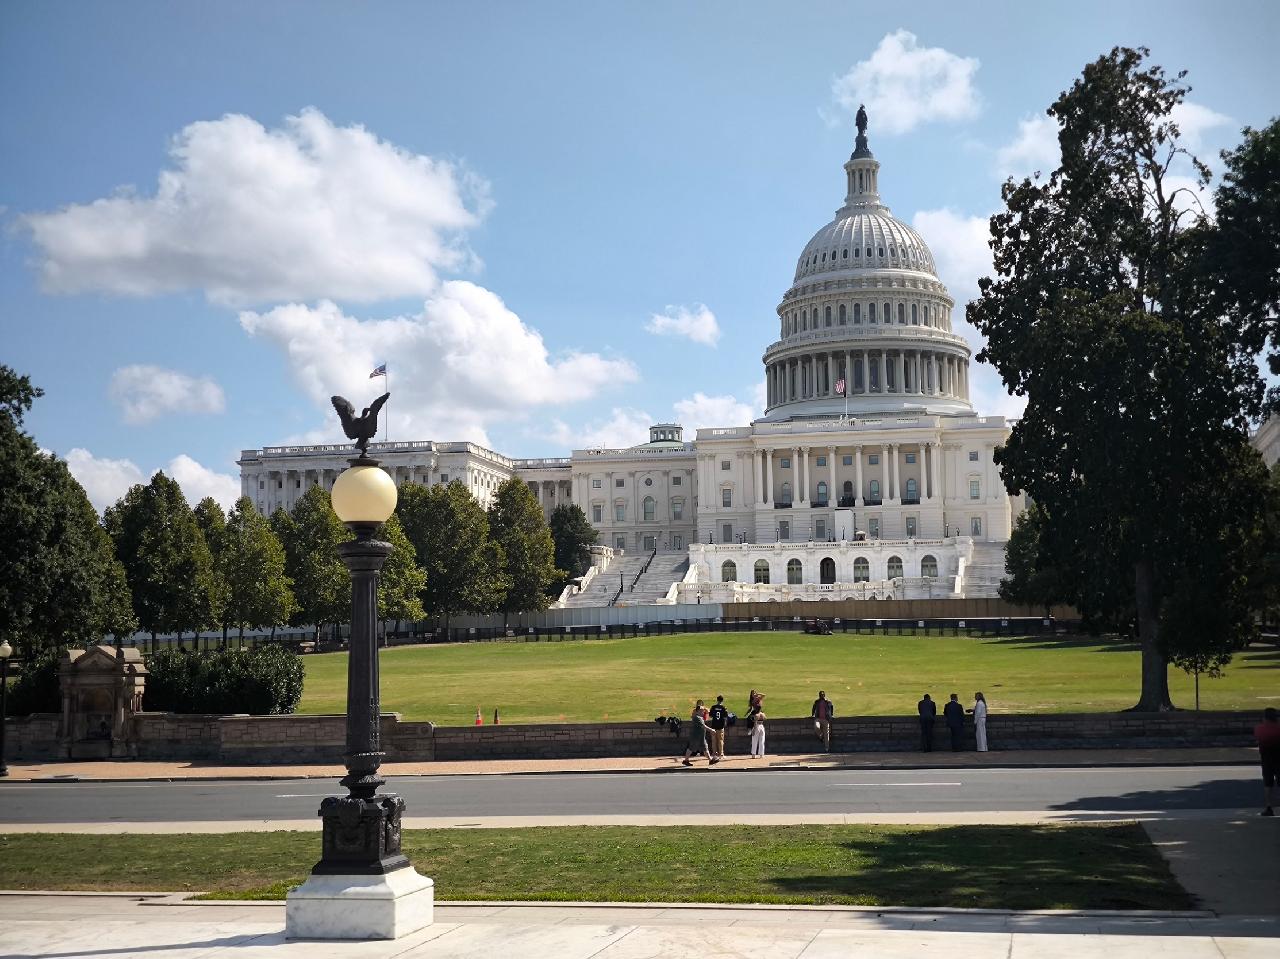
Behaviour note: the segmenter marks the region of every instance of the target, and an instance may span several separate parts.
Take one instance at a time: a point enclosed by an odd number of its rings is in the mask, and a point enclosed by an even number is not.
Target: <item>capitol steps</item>
[[[688,555],[683,553],[659,553],[655,555],[648,569],[640,578],[633,589],[628,589],[619,600],[619,605],[643,605],[654,604],[665,598],[672,584],[681,580],[688,569]]]
[[[1006,576],[1005,563],[1005,544],[974,541],[971,559],[965,568],[964,594],[965,598],[998,598],[1000,584]]]
[[[564,608],[597,607],[608,606],[621,585],[629,587],[648,559],[648,553],[639,555],[615,557],[610,563],[608,568],[596,575],[585,591],[568,597]]]

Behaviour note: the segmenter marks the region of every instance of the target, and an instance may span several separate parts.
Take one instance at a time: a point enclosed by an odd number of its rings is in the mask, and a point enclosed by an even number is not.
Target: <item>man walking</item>
[[[1265,805],[1262,816],[1275,816],[1274,807],[1277,786],[1277,781],[1280,777],[1280,715],[1275,708],[1269,707],[1264,710],[1263,722],[1254,727],[1254,734],[1259,750],[1263,780]]]
[[[815,728],[818,738],[823,742],[825,751],[830,751],[830,727],[831,721],[834,716],[834,704],[826,698],[825,691],[820,691],[817,698],[814,702],[810,713],[815,722]]]
[[[932,750],[933,729],[937,713],[936,705],[927,692],[918,703],[918,711],[920,719],[921,741],[921,751],[927,752]]]
[[[950,733],[951,751],[960,751],[962,747],[962,737],[964,725],[964,709],[958,701],[958,694],[952,693],[949,701],[944,708],[944,720]]]
[[[708,724],[710,731],[710,746],[713,759],[717,761],[723,758],[724,754],[725,732],[728,716],[728,711],[724,704],[722,695],[718,695],[715,704],[710,708]]]

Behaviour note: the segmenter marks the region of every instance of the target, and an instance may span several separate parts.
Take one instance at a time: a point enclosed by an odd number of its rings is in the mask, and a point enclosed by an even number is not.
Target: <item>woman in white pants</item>
[[[986,725],[988,708],[982,692],[976,692],[975,697],[975,705],[972,711],[974,716],[975,727],[976,749],[981,752],[988,751]]]
[[[764,757],[766,734],[765,723],[766,717],[762,710],[757,710],[752,717],[753,724],[751,734],[751,758]]]

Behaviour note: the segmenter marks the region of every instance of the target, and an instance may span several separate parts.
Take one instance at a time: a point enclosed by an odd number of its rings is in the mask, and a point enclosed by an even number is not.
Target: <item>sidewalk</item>
[[[194,903],[162,894],[95,895],[0,894],[0,954],[51,957],[150,957],[156,959],[234,956],[238,959],[287,956],[321,959],[353,957],[457,959],[507,955],[528,959],[705,959],[708,955],[728,959],[884,959],[949,954],[968,959],[1095,959],[1146,959],[1157,952],[1166,959],[1259,959],[1275,954],[1280,920],[1261,918],[1217,919],[1203,913],[1020,913],[955,910],[900,910],[853,907],[684,906],[474,903],[436,905],[435,924],[395,942],[285,942],[283,903]]]
[[[1252,765],[1258,763],[1256,749],[1240,747],[1194,748],[1023,750],[972,752],[843,753],[769,756],[757,761],[745,756],[728,756],[718,768],[735,770],[1016,768],[1021,767],[1070,768],[1076,767]],[[96,782],[201,779],[335,779],[343,774],[337,765],[295,765],[231,766],[200,762],[114,761],[10,763],[9,781],[63,781]],[[385,777],[561,773],[621,773],[683,770],[675,757],[630,757],[594,759],[502,760],[387,763],[380,768]]]

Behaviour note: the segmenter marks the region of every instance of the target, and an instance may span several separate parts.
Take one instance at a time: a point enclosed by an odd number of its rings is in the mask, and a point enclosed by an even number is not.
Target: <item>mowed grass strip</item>
[[[838,715],[915,715],[915,704],[926,691],[942,702],[953,691],[970,705],[975,691],[983,690],[993,712],[1103,712],[1129,708],[1138,697],[1140,654],[1134,645],[1112,640],[1072,637],[991,638],[843,635],[821,637],[780,631],[745,633],[705,633],[628,639],[530,643],[480,643],[392,648],[380,652],[383,710],[400,712],[406,720],[429,720],[442,725],[470,725],[479,707],[487,724],[498,707],[503,723],[650,721],[659,714],[687,715],[695,699],[723,694],[730,708],[744,715],[750,688],[766,692],[765,710],[771,717],[808,716],[817,691],[823,688],[836,703]],[[1280,652],[1274,647],[1257,647],[1238,655],[1221,679],[1201,679],[1201,708],[1261,710],[1264,705],[1280,705]],[[300,714],[334,714],[346,711],[346,653],[305,656],[306,678]],[[1169,685],[1176,704],[1194,707],[1193,679],[1171,668]]]
[[[1039,909],[1185,909],[1193,904],[1137,824],[1042,826],[838,826],[588,827],[406,831],[403,846],[419,871],[434,878],[438,899],[553,901],[832,904]],[[305,877],[320,851],[317,834],[281,832],[198,835],[137,835],[19,834],[0,836],[0,888],[72,890],[202,890],[217,898],[279,899]]]

